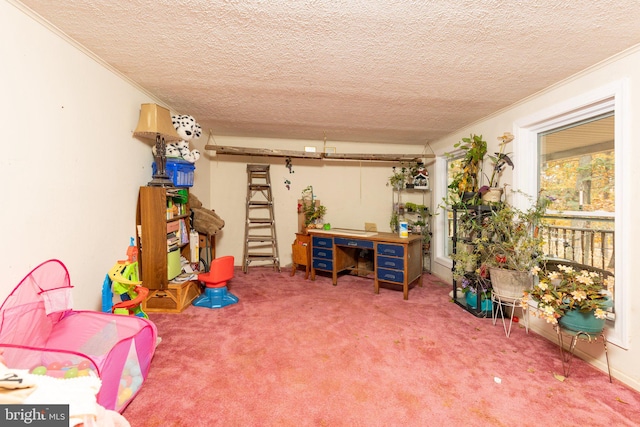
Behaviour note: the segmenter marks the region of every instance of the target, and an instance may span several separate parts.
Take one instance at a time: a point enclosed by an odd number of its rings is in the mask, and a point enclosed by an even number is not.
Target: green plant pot
[[[565,315],[558,319],[558,323],[564,328],[573,331],[594,334],[600,333],[604,329],[605,323],[605,319],[599,319],[595,317],[593,311],[584,312],[577,310],[570,310]]]
[[[468,307],[473,309],[477,309],[477,294],[468,291],[465,295],[465,299]],[[492,301],[489,299],[482,299],[481,304],[481,312],[492,312]]]

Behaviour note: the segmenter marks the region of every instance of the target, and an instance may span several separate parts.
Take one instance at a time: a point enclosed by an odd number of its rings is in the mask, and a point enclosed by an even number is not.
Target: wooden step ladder
[[[247,171],[248,176],[247,187],[245,235],[243,263],[243,272],[247,274],[249,265],[253,261],[268,262],[273,264],[274,269],[279,272],[280,266],[277,242],[273,199],[268,165],[247,164]]]

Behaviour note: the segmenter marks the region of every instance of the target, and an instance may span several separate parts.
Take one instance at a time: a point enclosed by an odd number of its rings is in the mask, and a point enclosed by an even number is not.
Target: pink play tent
[[[27,369],[34,373],[63,378],[97,374],[100,378],[102,385],[97,397],[98,403],[106,408],[122,412],[137,393],[147,376],[155,348],[157,333],[155,325],[149,320],[134,316],[125,316],[93,311],[72,310],[72,288],[67,268],[59,260],[48,260],[32,270],[15,288],[0,307],[0,346],[8,367],[16,369]]]

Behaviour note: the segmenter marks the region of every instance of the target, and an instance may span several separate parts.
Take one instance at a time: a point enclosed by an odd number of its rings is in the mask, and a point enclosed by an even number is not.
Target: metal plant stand
[[[607,348],[607,343],[604,331],[597,333],[590,333],[579,331],[578,332],[569,330],[556,325],[556,330],[559,344],[564,376],[569,377],[571,365],[576,345],[579,339],[590,343],[596,343],[600,341],[603,343],[609,378],[610,382],[612,381]],[[567,351],[564,348],[564,341],[563,336],[571,339]]]

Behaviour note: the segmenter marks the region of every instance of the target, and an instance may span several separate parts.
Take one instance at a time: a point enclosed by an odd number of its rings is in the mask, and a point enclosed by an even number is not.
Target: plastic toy
[[[142,286],[142,282],[138,280],[138,249],[132,236],[126,252],[127,260],[118,261],[107,274],[103,283],[102,298],[102,311],[104,312],[125,315],[133,315],[147,319],[148,317],[141,308],[141,304],[148,295],[149,289]]]
[[[39,365],[31,369],[30,373],[34,375],[44,375],[57,378],[73,378],[93,375],[97,375],[95,371],[96,369],[94,365],[86,359],[74,364],[71,360],[66,360],[63,362],[50,362],[47,366]]]
[[[141,304],[148,295],[149,289],[142,286],[142,282],[138,280],[138,266],[137,262],[131,262],[127,261],[118,261],[112,268],[106,276],[103,285],[103,312],[113,312],[114,314],[133,315],[147,319],[147,314],[142,310]]]
[[[95,373],[101,379],[101,386],[97,394],[97,403],[105,408],[122,412],[136,395],[148,373],[157,343],[157,328],[149,320],[135,316],[121,316],[89,310],[72,310],[70,275],[64,264],[57,260],[49,260],[34,268],[10,293],[0,307],[0,351],[8,367],[29,371],[52,376],[56,375],[69,376]],[[119,391],[120,380],[128,381],[131,376],[130,385]]]
[[[228,292],[227,282],[233,278],[234,274],[234,256],[224,256],[211,261],[210,272],[198,274],[198,279],[205,283],[205,288],[204,293],[195,299],[193,303],[194,306],[212,308],[221,308],[238,302],[238,297]]]
[[[128,248],[127,249],[127,261],[130,263],[137,262],[138,260],[138,249],[136,245],[135,244],[134,239],[132,236],[130,239],[130,244]]]

